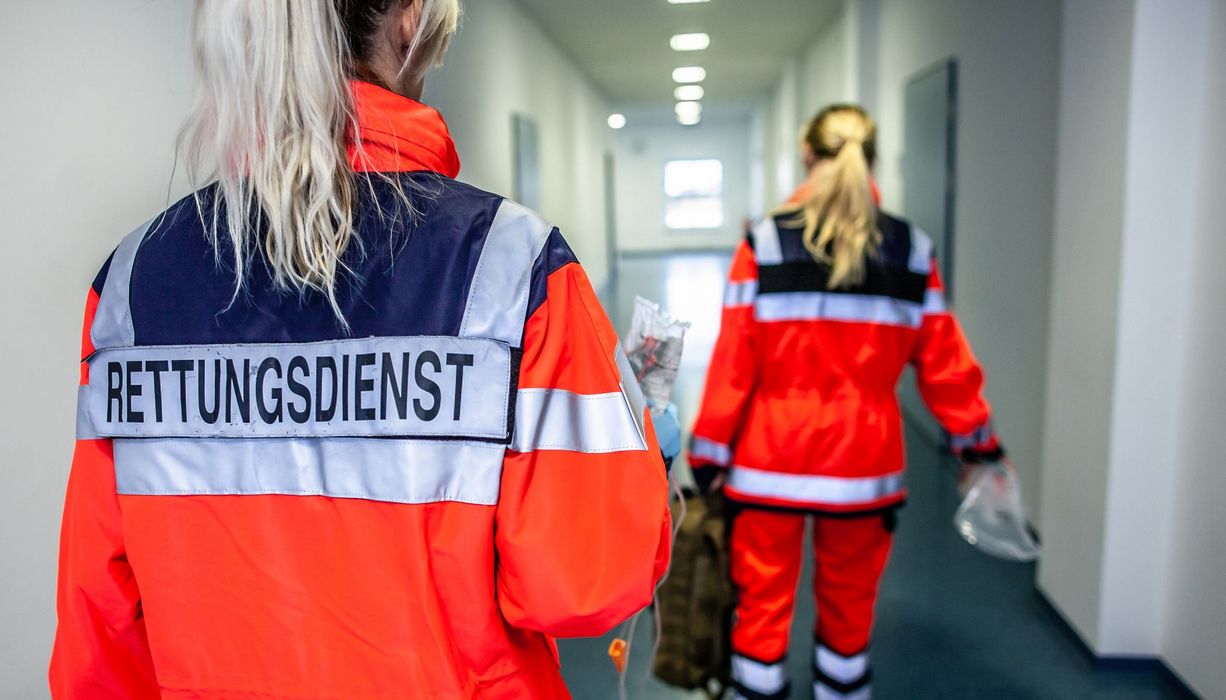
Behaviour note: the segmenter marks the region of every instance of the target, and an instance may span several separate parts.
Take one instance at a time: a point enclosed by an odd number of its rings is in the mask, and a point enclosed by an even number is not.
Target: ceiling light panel
[[[705,95],[705,89],[700,85],[681,85],[675,89],[674,95],[676,100],[681,101],[697,101],[703,99]]]
[[[673,50],[679,52],[698,51],[707,50],[710,46],[710,36],[704,33],[675,34],[670,40],[670,45]]]
[[[673,72],[672,76],[674,81],[678,83],[699,83],[706,79],[707,74],[704,68],[696,66],[690,66],[676,68]]]

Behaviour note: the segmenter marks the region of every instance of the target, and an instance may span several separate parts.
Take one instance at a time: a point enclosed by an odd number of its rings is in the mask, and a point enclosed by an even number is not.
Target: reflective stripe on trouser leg
[[[756,683],[752,671],[777,667],[762,660],[778,660],[779,678],[785,680],[781,664],[787,652],[797,584],[801,569],[805,516],[750,509],[746,509],[737,514],[732,526],[731,545],[731,576],[737,591],[737,610],[732,635],[733,653],[746,659],[739,674],[734,661],[734,678],[749,691],[760,693],[760,697],[770,697],[780,689],[772,684]]]
[[[893,537],[880,514],[856,518],[815,518],[813,534],[815,553],[814,588],[818,611],[817,630],[818,647],[815,658],[818,698],[867,698],[870,671],[866,649],[870,640],[879,582],[885,567]]]
[[[819,642],[815,650],[814,669],[814,696],[819,700],[840,700],[849,698],[857,700],[866,700],[871,697],[871,670],[869,662],[869,654],[867,650],[851,656],[844,656]]]
[[[732,658],[732,674],[736,691],[735,697],[751,700],[772,700],[788,698],[790,689],[783,660],[772,664],[767,664],[736,654]]]

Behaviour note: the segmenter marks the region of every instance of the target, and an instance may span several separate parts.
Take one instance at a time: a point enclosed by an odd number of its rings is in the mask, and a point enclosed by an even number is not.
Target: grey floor
[[[910,503],[901,513],[896,545],[882,586],[874,646],[875,697],[879,700],[922,698],[973,699],[1147,699],[1187,697],[1165,679],[1153,671],[1108,671],[1096,669],[1041,602],[1034,589],[1034,567],[993,560],[960,541],[949,523],[957,504],[953,463],[939,452],[920,425],[908,432]],[[681,318],[693,322],[675,395],[685,424],[692,421],[717,329],[727,256],[706,253],[624,258],[605,302],[621,331],[627,326],[636,294],[655,300]],[[612,635],[602,639],[562,641],[560,645],[565,679],[577,700],[609,700],[618,697],[618,678],[606,654]],[[640,619],[632,644],[625,696],[635,700],[660,700],[704,697],[668,688],[647,677],[653,626],[649,610]],[[807,593],[811,562],[805,564],[789,663],[796,697],[803,698],[810,683],[811,631],[815,605]]]

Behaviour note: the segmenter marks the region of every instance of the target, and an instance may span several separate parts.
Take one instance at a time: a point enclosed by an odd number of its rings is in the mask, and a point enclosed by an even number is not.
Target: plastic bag
[[[660,309],[659,305],[637,296],[630,331],[624,341],[623,345],[634,373],[647,400],[653,415],[661,415],[667,408],[680,365],[685,333],[690,327],[689,323],[677,321]]]
[[[954,517],[954,527],[966,541],[988,554],[1002,559],[1025,562],[1035,560],[1040,554],[1040,545],[1030,531],[1021,493],[1020,483],[1013,470],[1002,464],[995,463],[973,467],[966,480],[969,489]]]

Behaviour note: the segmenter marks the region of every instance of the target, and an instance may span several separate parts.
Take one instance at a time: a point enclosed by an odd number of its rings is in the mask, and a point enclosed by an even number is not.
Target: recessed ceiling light
[[[681,67],[674,70],[672,76],[674,81],[678,83],[698,83],[704,81],[707,74],[704,68],[696,66]]]
[[[624,115],[617,113],[608,116],[608,126],[615,130],[619,130],[625,127],[627,123],[627,119]]]
[[[669,4],[692,4],[709,2],[709,0],[668,0]]]
[[[696,117],[701,115],[702,111],[702,107],[701,103],[694,101],[684,101],[676,104],[675,111],[678,117]]]
[[[705,33],[675,34],[670,40],[670,46],[675,51],[700,51],[709,48],[710,44],[710,36]]]
[[[684,126],[695,126],[701,122],[701,114],[695,114],[693,115],[678,115],[677,119],[680,124]]]
[[[700,85],[681,85],[675,89],[674,96],[679,101],[695,101],[703,99],[705,92],[704,88]]]

